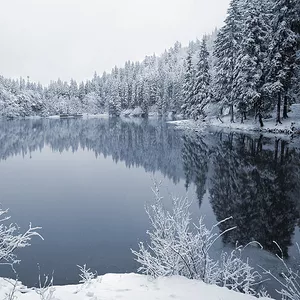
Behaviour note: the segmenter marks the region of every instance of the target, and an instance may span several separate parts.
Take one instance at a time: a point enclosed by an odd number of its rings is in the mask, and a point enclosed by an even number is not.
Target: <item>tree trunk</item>
[[[260,126],[263,127],[264,125],[261,113],[258,114]]]
[[[231,123],[234,123],[234,114],[233,105],[230,105],[230,109],[231,121],[230,119]]]
[[[284,97],[283,115],[283,118],[286,119],[288,118],[288,97],[286,94]]]
[[[277,108],[277,113],[276,122],[276,126],[279,122],[279,124],[282,124],[281,121],[280,111],[281,107],[281,93],[278,93]]]

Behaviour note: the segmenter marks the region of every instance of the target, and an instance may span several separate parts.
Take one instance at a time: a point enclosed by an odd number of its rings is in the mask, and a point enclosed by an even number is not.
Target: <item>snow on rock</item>
[[[89,284],[62,286],[55,286],[51,300],[108,300],[112,299],[135,300],[165,300],[169,299],[186,300],[186,299],[193,300],[221,300],[246,300],[257,299],[254,297],[231,291],[225,288],[218,287],[213,285],[208,285],[202,282],[177,276],[171,277],[163,277],[156,279],[150,278],[145,275],[131,274],[106,274],[95,279]],[[40,297],[34,289],[28,289],[18,284],[14,300],[40,300]],[[6,295],[11,291],[13,285],[6,280],[0,277],[0,299],[5,299]],[[259,298],[267,300],[271,298]]]
[[[144,113],[140,106],[137,107],[133,109],[128,109],[124,110],[121,112],[121,116],[128,117],[142,117],[142,116]]]
[[[131,115],[135,117],[141,117],[143,113],[143,109],[142,111],[141,107],[137,107],[132,111]]]

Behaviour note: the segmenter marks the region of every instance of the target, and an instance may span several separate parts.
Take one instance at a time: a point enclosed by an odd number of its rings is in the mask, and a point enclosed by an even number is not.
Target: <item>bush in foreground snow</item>
[[[281,295],[282,299],[283,300],[300,300],[300,277],[299,270],[300,266],[299,263],[297,264],[298,270],[293,269],[287,265],[286,261],[284,260],[284,256],[281,248],[274,240],[274,242],[280,251],[281,255],[276,254],[276,256],[282,264],[283,268],[283,270],[280,274],[279,273],[280,277],[274,275],[270,270],[267,270],[261,267],[265,274],[266,274],[273,278],[279,284],[281,288],[280,290],[276,290],[279,295]],[[298,244],[297,244],[299,255],[300,253],[300,248]]]
[[[256,271],[246,262],[241,257],[242,248],[238,247],[230,253],[222,253],[220,260],[215,260],[210,257],[210,250],[215,241],[226,232],[235,228],[230,228],[220,234],[215,233],[215,229],[218,224],[209,229],[204,225],[202,217],[197,224],[192,224],[189,210],[190,204],[187,198],[173,198],[173,208],[172,212],[168,211],[164,209],[158,186],[155,186],[155,203],[145,208],[149,217],[152,229],[147,232],[150,238],[150,242],[146,247],[141,241],[138,251],[131,250],[141,266],[138,270],[139,272],[156,277],[163,276],[181,275],[191,279],[198,279],[210,284],[214,284],[248,294],[257,295],[255,287],[261,279],[260,274]]]
[[[19,228],[16,224],[12,224],[8,223],[10,218],[11,217],[7,216],[8,210],[3,210],[0,206],[0,265],[3,264],[9,265],[13,268],[14,264],[19,262],[15,254],[15,251],[20,248],[23,248],[30,245],[31,238],[35,236],[43,237],[37,232],[41,227],[32,227],[31,222],[28,229],[25,233],[19,233]]]

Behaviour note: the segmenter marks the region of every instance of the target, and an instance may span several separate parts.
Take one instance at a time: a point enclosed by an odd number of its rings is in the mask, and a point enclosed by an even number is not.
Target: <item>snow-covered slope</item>
[[[282,124],[276,124],[276,111],[273,112],[270,118],[264,120],[264,126],[265,127],[261,128],[257,120],[253,120],[253,118],[250,118],[241,123],[239,119],[238,119],[233,123],[230,122],[230,116],[228,115],[222,117],[222,122],[214,115],[210,116],[204,121],[183,120],[175,121],[171,121],[167,122],[175,125],[181,129],[189,129],[198,131],[203,130],[206,126],[222,128],[228,128],[232,130],[249,131],[256,131],[278,133],[283,133],[290,134],[295,133],[300,134],[300,104],[294,104],[290,106],[290,111],[288,114],[288,119],[282,119]]]
[[[300,104],[293,104],[290,108],[290,112],[288,113],[289,117],[288,119],[282,119],[282,124],[276,124],[276,112],[274,111],[271,118],[264,120],[264,127],[260,128],[258,121],[254,121],[253,118],[246,120],[242,125],[239,119],[234,123],[230,123],[230,117],[224,117],[223,120],[224,123],[222,123],[218,120],[216,118],[210,122],[211,125],[220,127],[224,127],[246,131],[246,130],[253,131],[273,132],[276,133],[292,133],[296,130],[297,131],[300,127]]]
[[[257,299],[251,296],[242,294],[228,290],[228,289],[206,284],[202,282],[181,277],[168,277],[152,279],[144,275],[130,274],[107,274],[92,281],[89,285],[55,286],[54,289],[53,297],[45,299],[52,300],[109,300],[113,299],[134,300],[165,300],[169,299],[186,300],[199,300],[203,299],[208,300],[246,300]],[[40,300],[40,295],[34,290],[25,288],[20,285],[14,299],[19,300]],[[6,299],[6,294],[10,292],[12,285],[3,279],[0,279],[0,299]]]

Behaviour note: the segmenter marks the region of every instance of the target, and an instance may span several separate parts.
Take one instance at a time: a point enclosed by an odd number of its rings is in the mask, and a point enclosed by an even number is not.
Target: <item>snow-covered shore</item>
[[[90,284],[86,284],[63,286],[53,286],[53,297],[45,299],[52,300],[108,300],[112,299],[135,300],[165,300],[170,299],[187,300],[185,299],[194,300],[204,299],[215,300],[247,300],[256,299],[255,297],[249,296],[212,285],[208,285],[202,282],[177,276],[153,279],[144,275],[132,274],[107,274],[94,279]],[[29,289],[21,285],[21,283],[17,285],[17,290],[14,295],[16,300],[40,300],[41,296],[33,289]],[[0,277],[0,299],[6,299],[7,294],[11,292],[13,281],[8,281]],[[262,299],[271,299],[269,298],[259,298]]]
[[[247,131],[275,133],[294,134],[294,133],[299,134],[300,132],[300,104],[292,104],[288,119],[282,119],[282,124],[276,125],[275,113],[268,119],[264,119],[264,127],[261,128],[258,121],[253,120],[253,118],[245,120],[243,124],[238,119],[235,123],[230,122],[230,117],[226,116],[222,117],[222,121],[214,116],[208,118],[204,121],[183,120],[171,121],[167,122],[174,125],[181,129],[188,129],[197,131],[202,130],[207,127],[225,128],[236,131]]]

